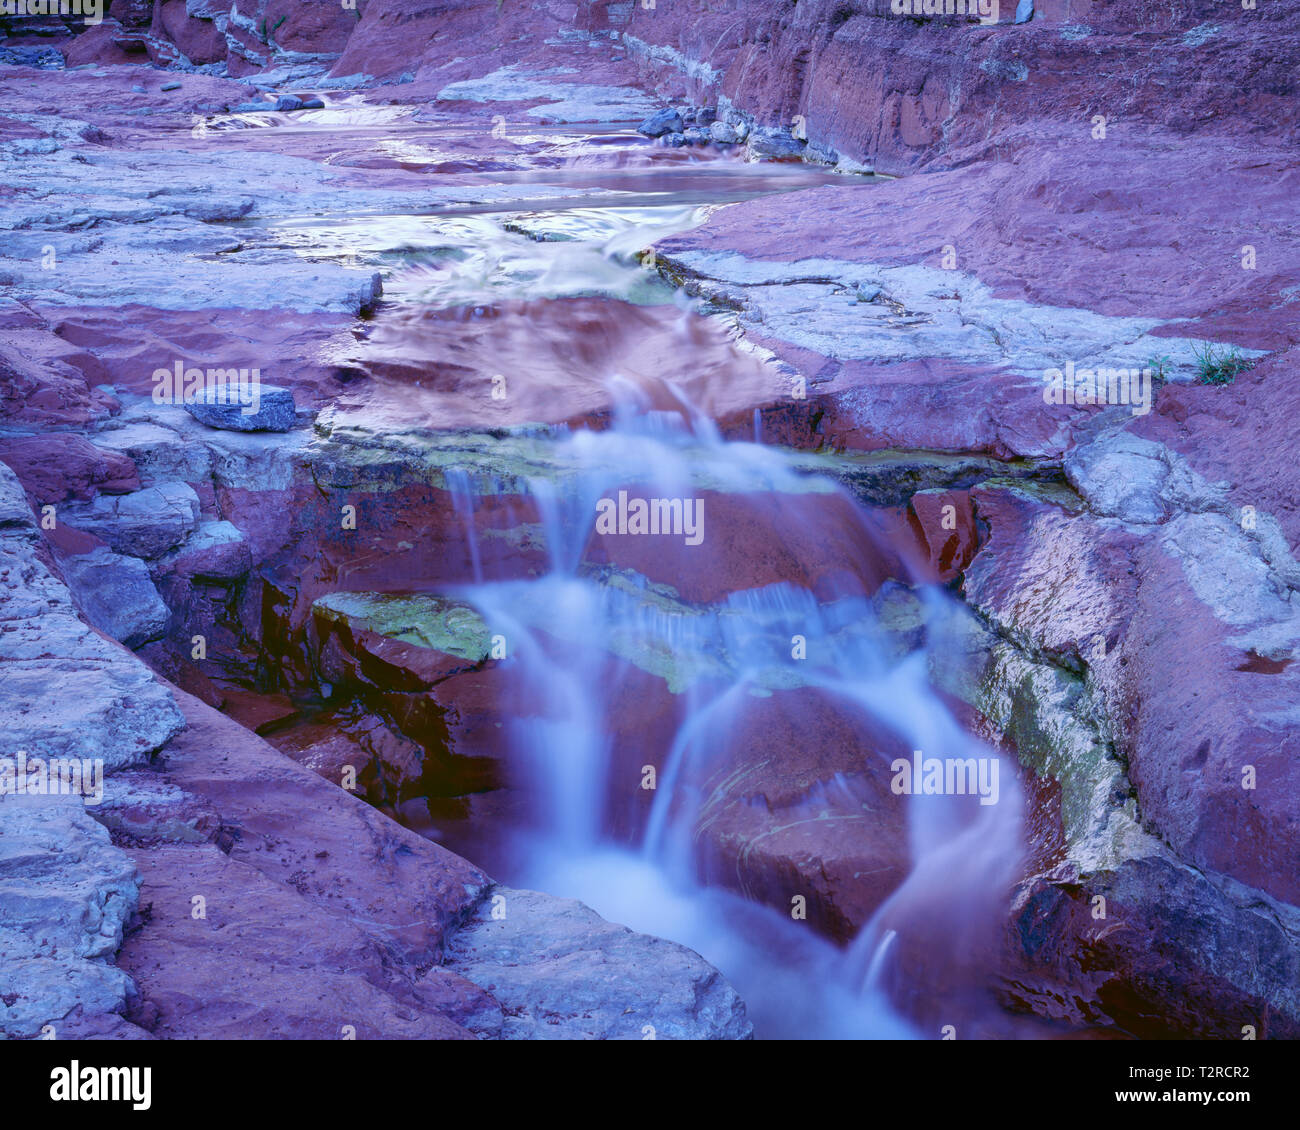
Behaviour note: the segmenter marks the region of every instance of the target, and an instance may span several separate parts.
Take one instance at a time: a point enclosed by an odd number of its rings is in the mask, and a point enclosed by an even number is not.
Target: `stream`
[[[1014,765],[966,731],[930,678],[958,605],[916,569],[895,520],[867,508],[793,452],[764,444],[757,420],[749,440],[725,440],[714,421],[737,403],[771,401],[785,386],[722,311],[704,309],[647,268],[645,250],[732,202],[846,179],[802,165],[749,165],[720,153],[664,150],[622,129],[587,136],[538,127],[531,165],[514,154],[486,172],[482,154],[455,171],[462,180],[544,187],[530,198],[431,208],[415,214],[284,217],[266,225],[261,237],[310,258],[339,260],[384,274],[384,301],[340,359],[371,378],[359,395],[392,419],[436,433],[489,426],[530,435],[557,471],[526,482],[547,564],[522,580],[502,539],[485,539],[475,513],[496,486],[479,467],[448,474],[473,576],[424,589],[471,604],[500,643],[511,798],[486,826],[410,802],[398,814],[411,826],[484,867],[500,882],[582,900],[610,920],[691,946],[724,973],[745,1000],[759,1038],[931,1037],[936,1000],[951,1000],[954,1023],[983,1023],[999,1011],[985,990],[988,956],[1023,858],[1023,802]],[[763,849],[744,837],[766,821],[794,844],[801,826],[862,840],[864,857],[904,861],[859,876],[874,909],[850,938],[833,941],[812,928],[799,878],[817,870],[816,858],[791,858],[784,878],[756,891],[741,864]],[[344,165],[381,133],[383,157],[409,172],[446,166],[460,139],[447,128],[339,106],[296,124]],[[892,787],[914,750],[997,786],[988,796]],[[670,526],[656,534],[598,521],[641,500]],[[818,771],[830,726],[854,735],[855,763]],[[272,131],[245,117],[236,141],[264,145]]]

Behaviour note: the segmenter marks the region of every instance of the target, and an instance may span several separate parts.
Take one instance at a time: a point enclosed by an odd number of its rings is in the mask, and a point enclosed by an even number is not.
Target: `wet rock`
[[[715,121],[709,127],[709,134],[712,140],[721,145],[733,145],[739,143],[741,138],[735,127],[724,121]]]
[[[792,136],[788,131],[779,130],[757,129],[749,134],[747,140],[747,156],[751,159],[798,160],[802,158],[806,146],[804,142]]]
[[[963,571],[974,557],[979,545],[979,535],[969,493],[962,491],[927,490],[914,493],[909,505],[911,520],[929,554],[929,564],[940,581],[949,582]]]
[[[235,396],[223,396],[218,389],[207,389],[194,400],[185,404],[186,410],[197,419],[209,427],[241,431],[288,431],[294,424],[296,410],[292,392],[287,388],[262,384],[259,391],[260,400],[256,405],[239,403]]]
[[[752,1034],[743,1003],[718,972],[691,950],[671,942],[642,935],[606,921],[578,901],[496,886],[485,897],[472,917],[450,941],[447,968],[485,988],[505,1008],[503,1039],[747,1039]]]
[[[259,734],[268,732],[299,716],[298,708],[287,695],[280,693],[263,693],[238,687],[226,688],[222,695],[222,711],[246,729]]]
[[[128,647],[135,648],[161,636],[166,628],[170,614],[152,582],[147,565],[140,558],[118,555],[105,547],[88,554],[65,558],[61,564],[62,572],[76,601],[91,624]]]
[[[562,81],[552,68],[541,69],[522,64],[511,64],[486,75],[452,83],[437,90],[438,101],[505,102],[539,102],[527,111],[529,117],[543,121],[569,123],[592,122],[634,122],[651,111],[657,101],[631,85],[611,85]]]
[[[905,799],[890,793],[890,766],[895,757],[910,758],[911,750],[886,727],[860,716],[830,695],[810,687],[752,700],[723,726],[701,738],[679,786],[698,798],[697,835],[701,850],[701,876],[788,914],[796,895],[805,898],[809,923],[826,936],[848,943],[909,872]],[[799,737],[814,727],[819,738],[813,744]]]
[[[893,519],[885,513],[860,514],[846,496],[823,489],[827,485],[810,479],[808,493],[734,491],[729,493],[701,490],[696,492],[697,516],[703,515],[695,540],[666,532],[656,535],[593,531],[582,558],[587,563],[628,569],[673,588],[690,603],[710,603],[724,599],[728,593],[785,581],[829,598],[849,576],[869,594],[890,577],[903,579],[908,571],[888,535]],[[789,537],[789,531],[805,529],[808,535]],[[646,493],[642,489],[627,492],[630,499]],[[773,536],[776,529],[786,530],[786,536]]]
[[[70,526],[98,537],[119,553],[144,558],[155,558],[180,545],[197,527],[200,507],[198,497],[188,484],[171,482],[120,495],[99,495],[89,503],[70,503],[60,508],[60,518]]]
[[[303,101],[299,97],[292,95],[281,95],[276,100],[273,107],[274,110],[280,112],[290,112],[299,110],[303,108]]]
[[[681,134],[684,129],[684,124],[681,116],[675,108],[667,107],[657,112],[638,126],[636,131],[648,137],[658,138],[668,134]]]
[[[476,668],[488,658],[490,643],[489,629],[477,612],[463,603],[434,596],[339,592],[320,598],[312,605],[317,627],[315,644],[324,676],[332,683],[352,682],[398,691],[425,690],[456,673]]]
[[[1224,555],[1240,535],[1218,514],[1180,514],[1154,530],[1091,517],[1016,486],[973,491],[978,514],[990,529],[989,540],[966,573],[966,592],[1005,638],[986,650],[992,661],[975,702],[1035,770],[1059,783],[1066,870],[1032,877],[1017,898],[1019,962],[1030,961],[1007,991],[1026,1008],[1076,1021],[1104,1017],[1141,1035],[1234,1033],[1245,1022],[1289,1033],[1300,1020],[1291,972],[1300,954],[1300,917],[1289,872],[1274,849],[1290,850],[1292,822],[1276,794],[1242,789],[1243,764],[1279,783],[1289,782],[1295,757],[1288,732],[1263,736],[1286,695],[1285,672],[1258,676],[1226,637],[1250,624],[1286,614],[1243,545]],[[1100,450],[1161,469],[1133,480],[1150,488],[1139,499],[1208,494],[1167,450],[1121,442]],[[1113,509],[1093,473],[1106,459],[1081,459],[1078,482]],[[1098,893],[1109,901],[1108,919],[1100,923],[1091,912]],[[1192,560],[1179,568],[1167,554],[1174,543]],[[1195,664],[1170,665],[1170,654],[1195,655]],[[1132,494],[1113,495],[1118,508],[1131,507]]]
[[[321,109],[325,108],[325,104],[323,100],[318,97],[310,97],[302,101],[301,109]]]

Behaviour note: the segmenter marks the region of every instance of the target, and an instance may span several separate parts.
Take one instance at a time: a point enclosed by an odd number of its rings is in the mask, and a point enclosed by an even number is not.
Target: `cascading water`
[[[509,644],[519,708],[510,738],[513,760],[529,799],[528,826],[518,830],[517,870],[503,880],[582,899],[613,920],[690,945],[716,964],[746,998],[761,1036],[894,1036],[915,1031],[888,1003],[929,990],[906,980],[918,970],[949,991],[988,943],[1020,861],[1020,797],[1011,771],[1000,772],[996,803],[981,805],[977,796],[921,795],[906,798],[909,871],[845,952],[816,937],[806,923],[701,883],[698,838],[716,774],[745,754],[734,746],[743,712],[773,692],[812,691],[898,737],[906,748],[945,758],[997,759],[962,729],[930,684],[925,645],[903,655],[882,624],[870,580],[840,571],[819,595],[790,582],[737,591],[704,607],[681,601],[670,588],[591,557],[598,502],[629,490],[665,500],[702,495],[705,531],[701,545],[673,552],[697,555],[691,573],[726,567],[710,539],[729,536],[708,528],[710,502],[737,497],[768,518],[760,533],[799,561],[828,539],[873,539],[865,514],[841,499],[863,522],[860,531],[832,531],[774,501],[842,495],[837,485],[799,471],[787,454],[753,444],[724,442],[697,413],[652,411],[626,398],[610,431],[578,430],[556,440],[557,459],[570,473],[530,484],[549,546],[549,572],[535,579],[475,583],[460,593]],[[675,714],[662,733],[643,735],[635,765],[620,755],[612,712],[624,708],[619,686],[634,668],[663,674],[675,691]],[[855,781],[822,781],[806,798],[810,818],[853,808]],[[918,588],[930,637],[941,636],[950,600],[937,589]],[[890,760],[875,748],[861,748],[861,775],[888,780]],[[648,766],[656,776],[649,812],[627,814]],[[766,552],[767,546],[732,546],[727,551]]]
[[[690,945],[720,969],[744,998],[761,1037],[937,1036],[938,1003],[964,1000],[987,979],[987,952],[1019,868],[1021,800],[1011,771],[1002,772],[996,805],[970,795],[892,795],[889,785],[899,753],[986,762],[997,757],[963,730],[931,683],[929,669],[953,617],[952,599],[917,580],[880,520],[802,458],[764,445],[762,414],[753,408],[753,442],[724,442],[711,420],[779,397],[785,386],[638,261],[643,248],[700,222],[715,205],[831,175],[712,159],[673,164],[635,150],[613,168],[607,146],[547,175],[578,194],[537,200],[532,211],[488,202],[424,215],[281,220],[276,229],[290,245],[386,270],[387,312],[335,360],[365,370],[368,419],[446,432],[525,424],[542,472],[503,485],[476,465],[446,467],[446,485],[466,540],[472,582],[458,590],[509,648],[496,673],[506,686],[511,786],[519,801],[492,831],[500,858],[483,858],[484,829],[471,831],[472,855],[501,881],[580,898],[613,921]],[[806,892],[798,858],[760,890],[740,871],[759,841],[804,827],[871,842],[860,872],[838,878],[858,895],[835,944],[791,908]],[[621,495],[701,504],[699,537],[599,533],[596,507]],[[491,495],[516,528],[534,514],[547,566],[523,581],[504,544],[480,530],[480,506]],[[766,746],[776,737],[797,747],[798,780],[779,780],[786,758]],[[510,419],[480,393],[489,381],[510,381]],[[823,770],[818,754],[834,726],[842,758]],[[562,425],[567,419],[604,423],[610,402],[614,420],[603,430]],[[908,632],[895,623],[900,600],[916,613]],[[755,762],[776,773],[752,786]],[[413,128],[412,154],[427,140]]]

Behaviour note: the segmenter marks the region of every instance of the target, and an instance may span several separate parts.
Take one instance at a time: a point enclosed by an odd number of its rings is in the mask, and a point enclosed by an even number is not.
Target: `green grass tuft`
[[[1217,353],[1212,343],[1207,342],[1195,353],[1198,383],[1205,385],[1225,385],[1233,383],[1238,374],[1253,367],[1254,361],[1244,356],[1236,346],[1227,347],[1222,353]]]

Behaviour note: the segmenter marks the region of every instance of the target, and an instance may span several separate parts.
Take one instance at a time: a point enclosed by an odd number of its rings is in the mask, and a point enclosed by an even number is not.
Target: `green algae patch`
[[[340,592],[323,596],[313,603],[313,612],[327,619],[346,624],[354,631],[367,631],[412,645],[437,651],[476,663],[484,661],[490,652],[491,634],[479,613],[464,603],[435,595],[421,594],[348,593]]]

